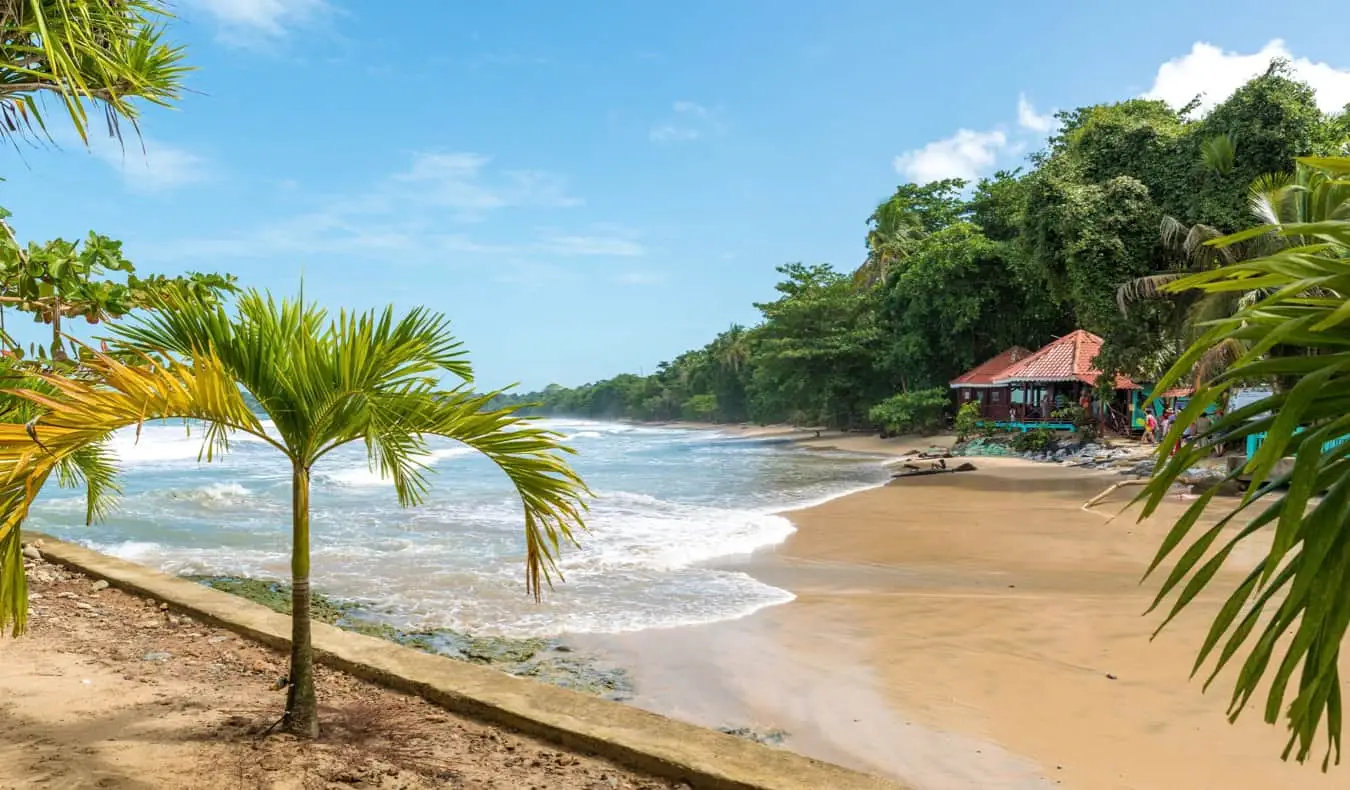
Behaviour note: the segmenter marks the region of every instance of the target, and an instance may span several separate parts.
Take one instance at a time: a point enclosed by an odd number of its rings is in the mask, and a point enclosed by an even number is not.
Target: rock
[[[161,662],[169,660],[172,656],[171,653],[160,651],[152,651],[144,654],[140,660],[152,662]]]
[[[77,602],[75,605],[76,608],[86,611],[94,611],[95,607],[87,603],[81,602]]]
[[[180,619],[176,616],[171,615],[167,617],[167,621],[170,626],[176,626],[180,624]]]
[[[170,608],[166,601],[159,604],[159,609],[162,611],[166,611]]]
[[[73,599],[80,597],[76,593],[68,591],[63,591],[56,594],[58,598]]]
[[[207,642],[210,644],[219,644],[226,641],[231,637],[225,636],[215,636],[208,639]]]
[[[162,623],[157,619],[146,619],[148,620],[143,620],[138,623],[138,627],[143,629],[154,628],[158,628]]]
[[[23,547],[22,552],[23,556],[31,560],[40,561],[43,559],[41,553],[35,545],[31,544],[28,544]]]
[[[28,592],[28,600],[33,601],[42,599],[44,596],[40,593],[32,592]]]
[[[96,580],[91,586],[91,592],[96,593],[108,588],[109,586],[108,582],[104,580]]]

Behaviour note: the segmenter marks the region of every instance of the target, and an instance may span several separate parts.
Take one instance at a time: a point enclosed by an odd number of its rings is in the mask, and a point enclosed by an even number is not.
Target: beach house
[[[1093,392],[1103,372],[1094,364],[1103,344],[1102,338],[1080,329],[1052,341],[1028,356],[1014,363],[995,376],[993,384],[1010,388],[1016,418],[1025,421],[1049,421],[1054,411],[1067,405],[1077,403],[1084,394]],[[1116,374],[1113,403],[1120,400],[1122,408],[1128,401],[1128,393],[1139,387],[1127,377]]]
[[[1013,364],[1031,355],[1031,351],[1021,347],[1014,346],[966,372],[950,382],[950,388],[955,391],[959,406],[971,401],[980,402],[980,414],[989,420],[1004,421],[1010,419],[1013,393],[1010,386],[995,383],[996,377]]]

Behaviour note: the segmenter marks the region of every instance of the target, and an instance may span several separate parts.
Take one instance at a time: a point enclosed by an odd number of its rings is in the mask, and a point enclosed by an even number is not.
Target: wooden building
[[[1012,347],[952,380],[949,385],[955,392],[959,406],[973,400],[981,403],[981,415],[988,419],[1002,421],[1010,419],[1013,390],[1007,384],[996,384],[995,379],[1005,370],[1015,363],[1031,355],[1029,350],[1019,347]]]

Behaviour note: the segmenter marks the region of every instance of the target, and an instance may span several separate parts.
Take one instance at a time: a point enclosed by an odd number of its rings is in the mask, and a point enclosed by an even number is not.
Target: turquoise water
[[[435,445],[430,457],[432,494],[424,506],[400,509],[391,486],[369,469],[359,444],[325,457],[313,471],[312,574],[317,590],[381,607],[396,624],[451,627],[472,632],[523,635],[617,632],[733,619],[791,599],[792,595],[716,564],[784,541],[794,527],[776,511],[815,503],[882,483],[887,476],[879,458],[809,451],[783,443],[726,437],[712,432],[571,420],[549,421],[580,452],[574,463],[597,494],[581,548],[567,550],[560,565],[566,578],[538,605],[525,595],[520,510],[508,484],[494,465],[461,446]],[[102,524],[83,527],[83,495],[51,486],[35,506],[29,526],[135,562],[181,574],[226,574],[286,578],[289,574],[289,470],[277,451],[260,441],[237,438],[226,458],[199,464],[200,432],[189,436],[181,424],[147,424],[138,442],[133,431],[120,432],[111,442],[122,462],[124,495],[116,512]]]

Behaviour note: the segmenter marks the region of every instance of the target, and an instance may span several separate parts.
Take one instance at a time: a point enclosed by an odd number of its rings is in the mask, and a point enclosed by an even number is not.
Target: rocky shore
[[[632,685],[626,669],[609,665],[595,657],[580,653],[557,639],[521,638],[470,635],[447,628],[407,629],[397,627],[380,619],[382,613],[361,604],[339,600],[316,592],[311,601],[311,614],[314,619],[347,630],[383,639],[408,647],[472,663],[491,666],[501,671],[616,701],[626,701],[632,697]],[[218,590],[243,597],[284,614],[291,614],[291,586],[285,582],[225,576],[191,576],[192,580]]]

